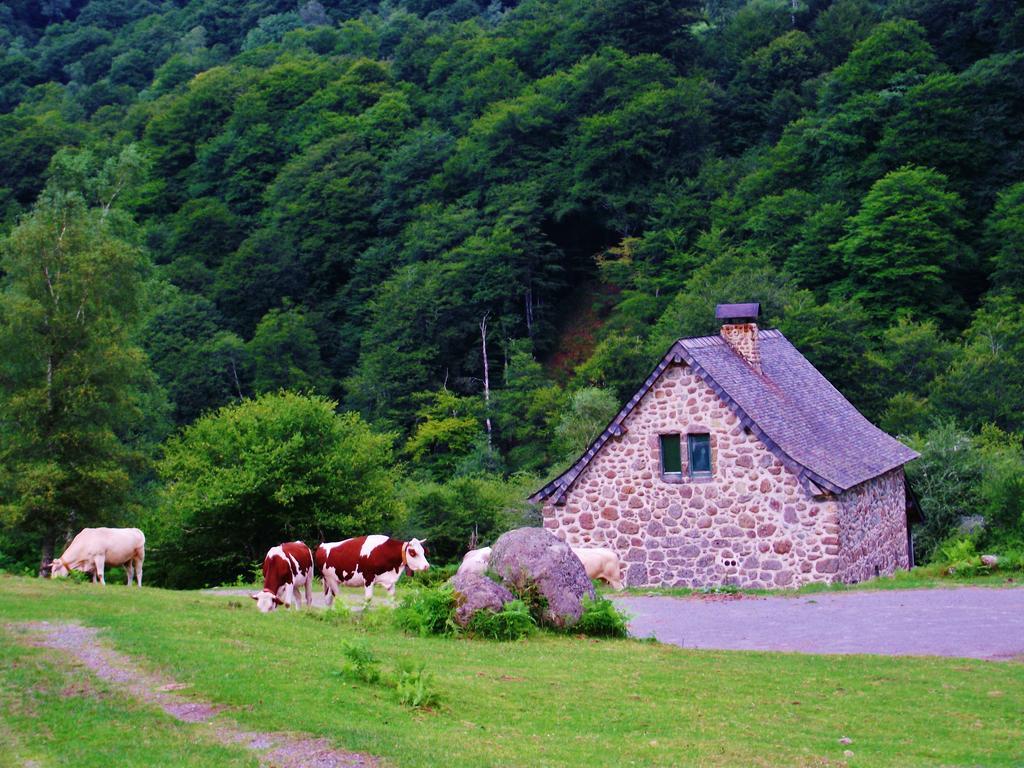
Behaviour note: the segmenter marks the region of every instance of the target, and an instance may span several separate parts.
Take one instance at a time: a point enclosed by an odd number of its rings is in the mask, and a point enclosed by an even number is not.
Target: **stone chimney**
[[[762,373],[758,339],[758,327],[755,321],[759,314],[759,303],[744,303],[740,304],[719,304],[716,308],[716,318],[722,322],[720,333],[726,343],[758,373]]]

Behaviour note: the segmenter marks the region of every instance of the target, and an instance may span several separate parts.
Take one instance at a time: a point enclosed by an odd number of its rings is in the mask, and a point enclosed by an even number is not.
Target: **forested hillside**
[[[9,0],[0,10],[0,227],[5,234],[0,329],[0,514],[6,523],[0,565],[27,561],[43,542],[85,523],[167,519],[168,541],[211,501],[181,495],[187,482],[220,483],[195,469],[195,456],[247,422],[227,406],[261,395],[285,398],[296,420],[338,433],[315,399],[301,406],[279,391],[324,395],[360,415],[341,432],[364,435],[381,477],[355,491],[333,490],[332,503],[379,509],[374,525],[435,534],[455,554],[474,525],[486,536],[538,480],[585,446],[676,337],[713,332],[715,302],[760,300],[763,325],[780,328],[863,413],[925,454],[910,471],[928,515],[919,551],[932,552],[965,515],[986,515],[985,546],[1024,547],[1024,9],[1014,0],[691,1],[687,0],[393,0]],[[265,535],[322,531],[333,520],[303,507],[310,485],[291,490],[225,487],[219,502],[227,520],[267,502]],[[63,253],[65,231],[78,233],[82,263],[63,272],[79,308],[61,303],[39,254]],[[307,515],[297,530],[279,521]],[[40,354],[53,343],[74,352]]]

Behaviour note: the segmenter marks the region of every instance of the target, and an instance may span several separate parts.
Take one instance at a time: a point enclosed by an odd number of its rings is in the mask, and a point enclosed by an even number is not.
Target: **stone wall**
[[[547,505],[543,508],[544,526],[574,545],[606,546],[616,550],[624,563],[626,584],[695,587],[730,584],[756,588],[791,587],[813,581],[833,581],[840,568],[840,531],[836,499],[811,497],[790,471],[756,437],[744,430],[735,414],[687,365],[671,365],[625,420],[625,434],[609,440],[567,492],[564,506]],[[710,433],[713,474],[709,479],[691,479],[687,474],[685,436],[689,432]],[[660,434],[683,434],[683,478],[661,477]]]
[[[840,554],[836,580],[850,583],[863,581],[879,575],[889,575],[899,569],[909,569],[909,556],[907,539],[905,481],[903,470],[899,468],[850,489],[838,497],[836,506],[840,532]]]

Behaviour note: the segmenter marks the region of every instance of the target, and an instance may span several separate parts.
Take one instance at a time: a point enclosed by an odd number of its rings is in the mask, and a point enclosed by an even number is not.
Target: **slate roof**
[[[671,363],[687,363],[737,415],[743,425],[751,430],[812,493],[830,492],[837,494],[917,458],[919,454],[874,426],[826,380],[778,330],[760,330],[758,340],[762,373],[758,373],[719,336],[681,339],[674,343],[645,382],[583,454],[568,470],[529,498],[536,503],[548,499],[557,504],[608,440],[625,432],[624,421]]]

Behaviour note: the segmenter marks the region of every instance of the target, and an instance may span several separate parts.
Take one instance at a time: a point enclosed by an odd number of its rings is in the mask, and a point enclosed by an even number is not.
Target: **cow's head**
[[[426,558],[424,546],[425,542],[414,538],[405,544],[405,548],[403,553],[405,564],[411,572],[425,570],[429,568],[429,564]]]
[[[251,598],[257,601],[257,607],[260,612],[266,613],[274,610],[279,605],[284,604],[278,597],[267,590],[251,595]]]
[[[61,578],[69,576],[69,570],[63,562],[62,560],[58,559],[52,561],[50,565],[50,578]]]

